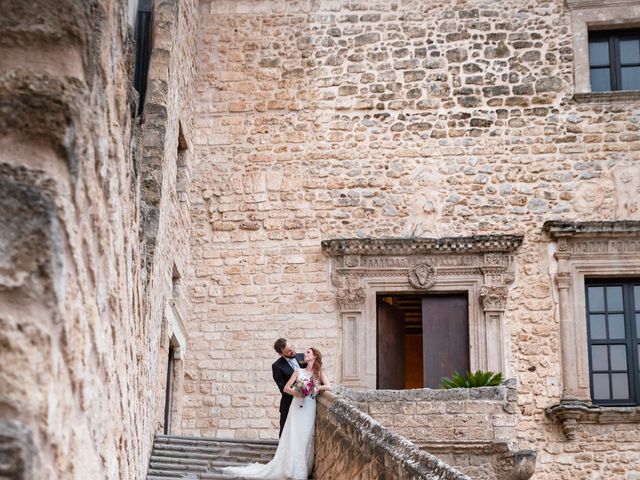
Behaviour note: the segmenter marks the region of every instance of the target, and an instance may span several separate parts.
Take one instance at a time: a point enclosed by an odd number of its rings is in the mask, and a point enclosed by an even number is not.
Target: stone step
[[[150,467],[154,468],[159,465],[171,465],[177,467],[183,467],[190,468],[194,470],[204,467],[236,464],[261,463],[267,463],[272,457],[255,458],[251,457],[221,457],[217,459],[204,461],[200,460],[192,461],[194,460],[177,457],[156,457],[155,455],[151,457]]]
[[[234,456],[241,456],[247,458],[271,458],[275,452],[275,450],[271,452],[238,451],[231,452],[227,450],[215,451],[195,451],[154,449],[154,456],[161,458],[165,457],[178,458],[187,458],[197,460],[214,460],[221,457]]]
[[[223,474],[220,469],[203,473],[191,474],[184,474],[171,471],[153,470],[150,469],[146,480],[163,480],[170,479],[193,480],[250,480],[245,477],[232,476]]]
[[[222,474],[222,468],[226,466],[254,463],[267,463],[274,456],[278,442],[270,440],[247,440],[157,435],[154,441],[154,445],[150,461],[147,480],[173,479],[192,480],[243,480],[242,478]]]
[[[191,444],[195,443],[212,444],[234,444],[262,446],[277,446],[277,440],[251,439],[236,439],[212,437],[180,436],[157,434],[154,442],[161,443],[165,442],[174,443],[178,443]]]

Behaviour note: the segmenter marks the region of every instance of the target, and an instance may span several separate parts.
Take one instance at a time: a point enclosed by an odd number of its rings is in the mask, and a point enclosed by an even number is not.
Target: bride
[[[294,397],[274,458],[267,464],[256,463],[238,467],[225,467],[222,472],[248,478],[282,480],[307,480],[312,472],[314,453],[314,437],[316,406],[316,401],[314,395],[304,397],[295,387],[297,381],[313,380],[318,391],[331,390],[331,386],[325,373],[322,369],[322,355],[316,348],[308,348],[303,355],[307,366],[303,369],[296,369],[285,386],[284,391]]]

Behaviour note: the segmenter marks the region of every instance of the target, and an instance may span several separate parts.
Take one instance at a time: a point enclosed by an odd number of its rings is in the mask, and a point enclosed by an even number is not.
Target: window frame
[[[586,306],[586,279],[607,279],[640,278],[640,221],[593,221],[581,222],[559,221],[548,221],[542,226],[552,242],[550,246],[552,256],[556,261],[552,266],[558,309],[562,383],[560,403],[580,403],[591,406],[591,398],[587,325],[585,318]]]
[[[135,43],[135,61],[133,85],[139,95],[137,111],[137,116],[141,115],[143,111],[147,88],[148,74],[150,65],[151,53],[153,41],[153,31],[152,27],[153,17],[153,0],[139,0],[138,6],[136,10]]]
[[[597,41],[607,40],[609,60],[608,64],[602,64],[594,65],[589,53],[589,80],[592,92],[635,91],[640,89],[622,89],[622,68],[631,67],[640,67],[640,58],[637,63],[627,64],[623,65],[621,60],[620,43],[621,40],[635,39],[640,43],[640,28],[626,28],[628,29],[604,30],[589,30],[588,35],[588,43],[589,47]],[[591,72],[596,69],[603,69],[609,67],[609,71],[610,90],[594,90],[591,78]]]
[[[579,103],[605,103],[617,101],[627,102],[640,100],[640,92],[634,90],[607,92],[592,92],[590,82],[589,54],[588,35],[589,31],[624,29],[640,27],[640,5],[637,0],[566,0],[565,4],[570,14],[570,28],[573,46],[574,100]]]
[[[635,304],[635,298],[634,287],[640,287],[640,278],[585,278],[585,319],[587,332],[591,401],[594,405],[609,406],[640,406],[640,362],[638,346],[640,342],[636,326],[635,316],[639,308]],[[594,393],[594,386],[593,377],[594,373],[620,373],[611,369],[594,372],[592,354],[593,345],[625,345],[627,349],[627,370],[623,372],[628,375],[629,399],[596,399]],[[606,315],[613,313],[608,309],[606,293],[604,297],[605,309],[601,312],[595,312],[590,309],[588,288],[593,286],[614,287],[622,287],[623,303],[623,316],[626,335],[624,339],[593,339],[591,335],[591,323],[588,315],[595,313],[601,313]],[[612,395],[611,377],[609,377],[609,387]],[[609,367],[611,367],[610,354],[608,354]]]

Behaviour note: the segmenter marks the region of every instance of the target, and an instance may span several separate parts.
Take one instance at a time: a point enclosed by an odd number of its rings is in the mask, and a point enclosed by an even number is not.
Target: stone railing
[[[450,389],[376,390],[357,391],[339,386],[334,387],[338,396],[382,424],[391,431],[406,438],[418,447],[437,456],[450,465],[475,479],[527,479],[534,473],[536,453],[529,450],[518,451],[515,447],[517,416],[517,397],[515,380],[508,380],[502,385],[494,387]]]
[[[517,413],[517,396],[515,388],[515,381],[509,380],[505,384],[496,387],[445,389],[379,390],[357,391],[338,386],[336,390],[338,394],[387,427],[416,443],[425,445],[454,443],[458,445],[468,442],[476,444],[483,443],[491,444],[508,442],[516,437]]]
[[[331,392],[325,392],[318,398],[316,424],[314,477],[318,480],[338,479],[369,480],[375,478],[406,480],[471,480],[466,475],[462,474],[427,452],[421,450],[411,442],[399,435],[392,432],[347,401]]]

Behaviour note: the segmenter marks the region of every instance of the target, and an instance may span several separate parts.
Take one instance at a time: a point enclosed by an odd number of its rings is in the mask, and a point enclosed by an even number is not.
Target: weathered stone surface
[[[26,426],[15,421],[0,421],[0,474],[2,477],[14,480],[28,480],[34,478],[36,473],[40,471],[39,458],[38,453],[33,440],[33,433]]]
[[[449,466],[429,453],[420,450],[408,440],[386,429],[369,416],[330,392],[318,396],[315,441],[315,460],[314,477],[319,479],[346,478],[363,478],[463,480],[470,478]]]
[[[153,433],[162,426],[170,329],[165,314],[170,303],[186,317],[186,295],[177,278],[188,274],[189,220],[185,185],[190,183],[191,112],[194,106],[195,1],[161,2],[155,9],[154,43],[143,126],[135,116],[137,93],[132,90],[133,45],[124,2],[98,1],[89,2],[37,0],[29,3],[7,2],[0,21],[0,312],[0,477],[14,479],[145,478]],[[174,425],[179,429],[180,401],[178,397],[173,407]]]
[[[275,0],[257,3],[222,1],[207,3],[201,17],[202,35],[199,62],[197,132],[225,136],[225,144],[198,143],[196,174],[191,194],[194,229],[192,240],[195,266],[193,308],[199,360],[191,363],[192,378],[187,382],[190,418],[182,424],[188,433],[274,439],[278,397],[268,377],[255,382],[238,367],[237,350],[257,352],[256,369],[267,372],[272,359],[271,341],[281,335],[290,336],[298,346],[316,345],[323,351],[329,375],[339,381],[344,325],[340,322],[329,262],[320,249],[321,240],[340,238],[446,237],[502,233],[524,234],[523,246],[514,259],[516,270],[506,301],[504,345],[510,374],[518,380],[518,401],[505,406],[518,423],[500,430],[521,448],[538,451],[536,478],[605,476],[623,478],[613,469],[638,469],[640,456],[630,455],[626,464],[616,459],[613,430],[593,425],[580,426],[581,449],[593,453],[601,433],[609,466],[601,473],[595,457],[582,461],[542,412],[561,395],[561,362],[558,336],[557,295],[550,272],[555,263],[540,227],[548,219],[640,219],[633,193],[639,184],[636,106],[635,102],[574,103],[573,41],[567,4],[561,0],[488,3],[475,0],[468,2],[315,2],[295,10],[290,2],[286,17]],[[259,196],[243,183],[244,177],[267,173],[281,178]],[[218,409],[243,395],[247,405],[231,407],[231,414],[243,421],[211,415],[202,399],[209,395]],[[269,428],[253,429],[245,425],[263,414],[274,421]],[[212,231],[210,219],[238,224],[234,231]],[[282,54],[281,67],[260,67],[258,59],[275,57]],[[301,68],[303,76],[283,79],[281,72]],[[242,101],[248,110],[229,113],[229,104]],[[265,226],[247,231],[238,226],[248,220]],[[286,229],[287,219],[302,220],[303,228]],[[310,36],[314,38],[300,51],[296,39]],[[284,109],[270,110],[267,103],[277,100]],[[638,443],[629,439],[624,451],[637,449]],[[539,285],[547,285],[546,294],[539,298]],[[239,216],[233,219],[221,218],[229,211]],[[335,44],[322,46],[325,37]]]
[[[532,476],[537,454],[510,451],[510,439],[516,437],[517,417],[517,396],[515,380],[510,379],[503,386],[472,389],[459,389],[443,390],[423,389],[391,391],[357,391],[341,387],[335,389],[338,395],[392,431],[412,441],[422,449],[440,456],[456,469],[474,478],[510,479],[515,477],[517,470],[528,471],[528,476],[521,476],[523,480]],[[519,462],[513,459],[520,458]]]
[[[359,35],[354,38],[354,44],[356,47],[368,44],[374,43],[380,40],[380,34],[373,32],[370,33]]]
[[[154,43],[144,121],[132,120],[136,94],[131,89],[132,45],[123,2],[34,1],[5,3],[0,21],[0,220],[0,320],[2,420],[19,413],[38,422],[33,443],[48,452],[34,461],[35,478],[143,478],[153,433],[161,427],[169,328],[165,319],[167,303],[192,320],[183,391],[184,417],[173,426],[187,433],[274,439],[278,396],[268,376],[249,375],[244,358],[251,351],[255,370],[269,372],[272,339],[285,334],[302,348],[311,343],[321,348],[330,377],[340,381],[346,326],[338,313],[330,262],[321,249],[321,241],[333,238],[464,237],[507,233],[525,236],[504,301],[504,335],[496,340],[505,351],[508,375],[517,378],[518,399],[504,404],[507,420],[517,415],[517,425],[494,425],[493,433],[538,453],[537,478],[623,478],[640,470],[636,415],[610,423],[589,422],[575,426],[575,442],[567,442],[543,410],[559,401],[563,388],[555,246],[540,229],[546,220],[639,220],[640,175],[636,93],[575,94],[574,34],[568,6],[581,2],[522,0],[502,3],[410,0],[398,2],[202,0],[154,2]],[[434,424],[451,418],[466,436],[487,436],[474,413],[454,412],[469,399],[432,406]],[[408,411],[378,414],[395,423],[419,421]],[[464,467],[473,478],[486,478],[485,466],[468,463]],[[348,285],[345,298],[358,300],[359,285]],[[453,463],[464,463],[464,456],[449,452]]]

